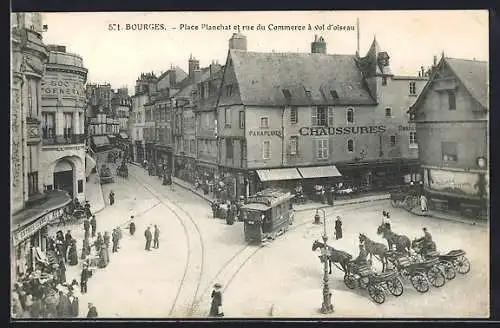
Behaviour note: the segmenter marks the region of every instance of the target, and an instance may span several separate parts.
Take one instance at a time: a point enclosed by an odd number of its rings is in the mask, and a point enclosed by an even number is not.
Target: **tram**
[[[243,216],[244,226],[244,232],[246,243],[255,243],[259,244],[265,241],[272,240],[287,231],[293,220],[293,201],[294,195],[291,193],[282,189],[268,188],[248,198],[247,203],[240,208]]]

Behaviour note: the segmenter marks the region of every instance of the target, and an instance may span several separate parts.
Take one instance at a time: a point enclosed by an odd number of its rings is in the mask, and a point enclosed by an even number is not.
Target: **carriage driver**
[[[367,265],[367,258],[368,254],[363,243],[360,243],[359,246],[359,253],[358,257],[354,260],[352,261],[356,264],[361,266],[362,265]]]
[[[424,250],[425,254],[430,247],[431,247],[433,242],[432,235],[428,232],[426,227],[423,228],[424,235],[423,239],[424,245],[423,244]]]

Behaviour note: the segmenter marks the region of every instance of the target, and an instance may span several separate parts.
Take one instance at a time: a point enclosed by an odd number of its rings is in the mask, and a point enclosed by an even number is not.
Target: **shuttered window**
[[[329,106],[328,109],[328,126],[333,126],[334,124],[334,110],[333,106]]]
[[[271,144],[269,140],[265,140],[264,142],[263,140],[262,155],[263,159],[269,159],[270,157],[271,148]]]
[[[292,106],[291,108],[290,106],[290,120],[291,124],[295,124],[298,123],[298,113],[297,108],[296,106]]]
[[[328,139],[316,139],[314,143],[315,143],[315,147],[316,157],[318,159],[328,159],[329,155],[329,150]]]
[[[296,155],[298,152],[298,137],[296,136],[292,136],[290,137],[289,148],[289,154],[292,155]]]

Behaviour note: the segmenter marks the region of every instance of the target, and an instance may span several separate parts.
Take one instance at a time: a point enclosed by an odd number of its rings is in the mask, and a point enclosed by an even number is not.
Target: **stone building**
[[[419,157],[424,179],[424,190],[433,205],[450,210],[486,210],[489,197],[488,137],[489,133],[489,106],[488,63],[483,61],[449,58],[443,56],[435,68],[428,82],[409,112],[416,127],[419,144]]]
[[[42,109],[42,148],[39,160],[44,169],[42,182],[46,189],[50,190],[54,189],[67,191],[72,197],[84,202],[85,168],[86,156],[84,131],[86,102],[85,86],[87,75],[87,70],[83,65],[83,61],[80,56],[66,51],[66,47],[57,45],[49,45],[49,59],[46,65],[46,71],[42,81],[41,89]]]
[[[11,173],[10,194],[11,216],[11,279],[15,280],[17,276],[30,273],[33,269],[47,247],[47,223],[55,217],[59,216],[63,208],[72,201],[67,192],[54,190],[50,191],[44,188],[45,180],[45,164],[41,158],[42,136],[41,128],[42,116],[42,81],[45,71],[45,63],[49,60],[49,55],[43,43],[43,29],[41,13],[11,13],[11,30],[12,60],[11,64],[12,76],[11,88],[10,127],[11,144],[10,163]]]
[[[409,127],[407,110],[427,80],[423,77],[397,77],[390,70],[389,54],[381,50],[375,38],[365,58],[354,55],[332,55],[326,53],[326,43],[322,37],[316,37],[311,46],[312,53],[261,53],[246,51],[246,37],[240,34],[234,34],[229,41],[229,49],[223,74],[223,80],[217,105],[217,130],[219,157],[219,171],[232,192],[233,197],[252,193],[269,184],[291,187],[300,180],[312,188],[313,184],[335,184],[362,190],[381,189],[402,184],[417,177],[418,167],[415,141],[410,142],[410,133],[413,128]]]

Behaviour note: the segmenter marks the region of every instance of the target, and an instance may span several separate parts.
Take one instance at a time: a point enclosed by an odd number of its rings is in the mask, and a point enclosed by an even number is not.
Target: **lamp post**
[[[323,284],[323,301],[322,306],[320,312],[324,314],[333,313],[332,294],[330,291],[329,284],[328,285],[329,280],[328,265],[327,240],[328,240],[326,228],[326,214],[324,209],[319,209],[323,215],[323,225],[324,229],[322,238],[324,246],[322,250],[323,263],[324,267]]]

